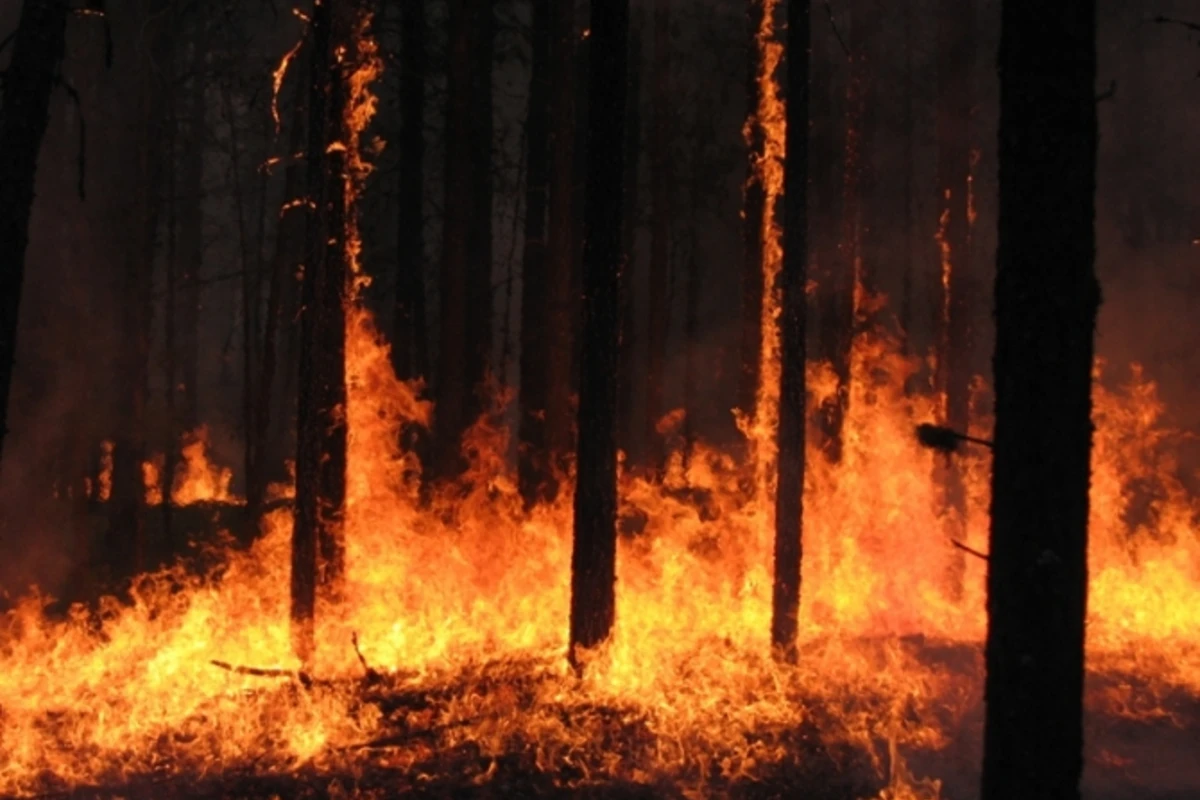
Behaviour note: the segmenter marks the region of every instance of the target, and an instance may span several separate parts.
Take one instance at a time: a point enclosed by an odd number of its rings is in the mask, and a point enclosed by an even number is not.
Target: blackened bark
[[[194,430],[199,424],[198,382],[199,378],[199,323],[201,299],[201,275],[204,253],[203,155],[205,150],[206,113],[204,69],[205,61],[202,48],[196,46],[190,65],[193,75],[186,89],[187,118],[181,134],[180,150],[183,155],[179,179],[181,209],[179,224],[179,299],[177,332],[178,340],[180,399],[177,412],[174,448],[178,450],[184,432]]]
[[[761,96],[760,75],[764,65],[758,40],[765,12],[765,0],[748,0],[747,5],[747,26],[748,64],[746,80],[747,118],[745,132],[747,148],[746,180],[744,194],[740,370],[738,397],[738,407],[748,419],[754,419],[761,370],[762,338],[762,318],[764,287],[763,254],[763,218],[766,196],[758,167],[765,155],[765,134],[757,118]]]
[[[3,75],[2,114],[0,118],[0,152],[5,153],[0,163],[0,455],[7,430],[7,411],[16,351],[16,337],[28,239],[28,226],[34,200],[35,177],[39,153],[48,122],[50,98],[65,49],[65,28],[70,6],[66,0],[24,3],[13,43],[13,56]]]
[[[328,144],[347,135],[343,119],[344,83],[338,67],[337,48],[350,14],[348,5],[335,8],[333,0],[317,0],[309,27],[313,47],[308,100],[309,115],[307,177],[312,207],[308,222],[306,259],[302,289],[302,324],[298,388],[296,490],[292,555],[291,610],[294,644],[301,659],[310,659],[313,649],[313,619],[317,589],[335,590],[343,568],[342,519],[345,497],[346,442],[345,401],[345,327],[344,304],[347,276],[345,256],[344,150],[329,151]]]
[[[550,184],[551,201],[548,214],[548,251],[550,279],[549,291],[550,319],[547,389],[546,438],[550,452],[560,457],[574,451],[572,395],[576,323],[578,304],[574,276],[578,269],[578,238],[576,234],[580,205],[576,199],[575,177],[576,141],[575,76],[576,72],[575,21],[575,0],[552,0],[550,59],[552,63],[550,141],[551,145]]]
[[[1049,14],[1044,4],[1030,0],[1009,0],[1003,4],[1000,51],[999,217],[996,285],[995,419],[985,684],[986,713],[982,786],[982,800],[1020,798],[1078,798],[1082,766],[1084,665],[1094,329],[1101,295],[1095,273],[1095,174],[1097,150],[1095,0],[1068,4]]]
[[[486,407],[486,382],[490,369],[493,330],[492,268],[493,264],[493,196],[492,153],[494,133],[492,80],[495,32],[493,0],[471,0],[470,20],[470,67],[469,158],[470,204],[468,232],[467,361],[468,389],[466,424],[471,424]]]
[[[851,6],[849,73],[845,97],[845,124],[839,236],[834,249],[821,323],[821,343],[824,355],[830,363],[837,378],[837,392],[823,405],[821,417],[822,450],[831,462],[840,463],[843,450],[843,430],[851,393],[851,353],[857,321],[855,317],[855,292],[861,257],[861,213],[862,207],[865,94],[868,79],[863,17],[879,12]]]
[[[904,65],[904,80],[905,94],[903,110],[901,135],[904,149],[902,158],[903,190],[903,205],[904,211],[901,234],[903,266],[900,317],[899,321],[903,355],[913,356],[913,307],[914,273],[916,261],[914,230],[916,223],[914,211],[915,169],[915,97],[914,48],[916,44],[914,24],[917,11],[912,2],[904,7],[903,15]],[[912,392],[912,380],[905,382],[905,395]]]
[[[520,406],[518,476],[520,492],[527,507],[554,495],[554,473],[546,435],[549,345],[549,290],[550,275],[546,243],[546,217],[549,170],[550,22],[551,0],[535,0],[533,6],[532,33],[532,70],[528,113],[525,132],[527,168],[526,205],[522,275],[520,349]]]
[[[636,245],[638,222],[639,159],[641,147],[641,95],[642,51],[641,16],[630,20],[630,59],[627,66],[628,86],[625,152],[624,200],[622,243],[625,259],[621,273],[620,298],[620,349],[618,357],[618,446],[625,454],[626,466],[639,462],[643,455],[642,431],[636,425],[636,327],[637,319],[634,299],[637,274]]]
[[[699,201],[701,192],[700,179],[703,174],[700,163],[695,163],[691,170],[693,179],[689,199],[689,255],[686,270],[685,285],[684,335],[686,348],[683,387],[685,414],[683,423],[684,457],[685,463],[690,463],[698,439],[697,422],[702,404],[699,390],[700,350],[699,311],[701,283],[701,260],[699,254],[701,243]]]
[[[615,583],[617,479],[616,448],[616,373],[619,339],[619,279],[621,264],[621,224],[624,128],[629,0],[615,0],[591,5],[590,48],[588,174],[585,215],[587,232],[584,241],[584,303],[577,447],[577,487],[574,499],[574,536],[570,625],[570,656],[577,659],[577,649],[594,647],[609,637],[615,618]]]
[[[445,149],[443,241],[440,283],[440,324],[438,377],[435,395],[435,451],[432,472],[437,479],[453,478],[462,470],[460,447],[461,435],[469,423],[472,404],[467,395],[474,390],[473,378],[468,367],[468,357],[474,344],[468,337],[470,258],[471,254],[472,196],[471,93],[472,71],[470,26],[471,0],[450,0],[448,21],[449,33]]]
[[[784,169],[784,250],[779,283],[781,303],[781,377],[778,437],[778,474],[776,498],[772,632],[772,645],[787,658],[794,658],[798,626],[801,573],[806,430],[806,383],[807,255],[808,101],[810,26],[810,3],[806,0],[793,0],[788,6],[786,142]]]
[[[656,427],[664,411],[664,390],[669,319],[668,285],[671,223],[671,173],[670,14],[670,0],[655,0],[653,15],[652,110],[650,154],[651,206],[651,235],[649,273],[646,399],[646,452],[645,465],[655,475],[664,468],[665,452],[664,442]]]
[[[427,58],[426,43],[425,0],[411,0],[403,4],[401,24],[401,108],[399,213],[393,357],[397,376],[403,380],[428,377],[428,348],[425,307],[423,190],[424,186],[424,164],[425,82]]]
[[[278,363],[278,336],[282,321],[295,317],[294,298],[289,290],[289,278],[302,257],[299,246],[305,240],[305,216],[303,207],[296,202],[305,193],[303,162],[294,158],[289,162],[284,175],[284,204],[276,227],[274,247],[270,260],[267,305],[263,328],[261,355],[261,374],[258,382],[254,413],[254,426],[260,437],[259,462],[254,484],[247,487],[248,506],[255,512],[265,497],[267,484],[273,474],[279,475],[279,458],[284,449],[272,420],[275,397],[282,397],[275,380]],[[294,117],[291,126],[289,153],[300,152],[305,145],[306,82],[297,86]],[[308,58],[303,58],[295,65],[300,75],[307,74]],[[278,406],[288,407],[283,401]]]
[[[112,492],[106,546],[113,579],[118,583],[146,568],[147,546],[144,515],[145,496],[142,466],[146,456],[146,411],[148,403],[153,270],[157,250],[164,162],[168,154],[165,148],[166,96],[169,86],[174,33],[166,16],[167,0],[148,0],[136,6],[143,24],[136,54],[138,69],[135,173],[137,178],[128,221],[130,228],[124,258],[123,291],[120,312],[121,349],[117,362],[117,375],[125,394],[119,410],[118,432],[114,439],[114,460]]]
[[[942,253],[936,286],[941,290],[935,307],[936,359],[935,389],[943,403],[941,424],[965,434],[969,421],[970,357],[972,346],[967,293],[970,243],[970,169],[971,67],[974,57],[974,0],[941,0],[939,11],[938,109],[937,114],[938,163],[938,197],[941,216],[938,235]],[[957,459],[945,459],[938,467],[949,538],[960,539],[965,512],[965,488]],[[955,549],[948,578],[953,593],[960,593],[966,555]]]

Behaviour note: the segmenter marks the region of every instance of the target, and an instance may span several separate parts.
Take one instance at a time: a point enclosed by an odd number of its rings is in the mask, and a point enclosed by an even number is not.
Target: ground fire
[[[954,0],[894,11],[894,37],[873,5],[754,0],[701,11],[667,0],[511,0],[316,0],[294,8],[202,8],[174,0],[89,3],[84,14],[63,0],[29,0],[0,19],[0,147],[15,156],[0,172],[0,511],[0,661],[0,797],[802,797],[877,800],[1200,797],[1189,748],[1200,729],[1200,493],[1190,463],[1195,437],[1149,358],[1095,344],[1098,224],[1096,31],[1119,27],[1125,5],[1088,2],[1048,23],[1032,0],[1003,0],[996,17],[1001,68],[994,98],[972,85],[993,11]],[[124,223],[127,253],[78,285],[112,299],[103,368],[59,345],[63,299],[43,286],[35,265],[89,263],[79,243]],[[938,69],[925,149],[913,133],[918,59]],[[710,37],[738,42],[739,74],[731,78],[699,57]],[[82,121],[117,85],[131,117],[87,124]],[[84,223],[54,222],[37,205],[61,192]],[[84,184],[131,208],[128,221],[99,213]],[[737,198],[730,218],[698,177],[705,169]],[[84,144],[126,159],[87,173]],[[739,105],[709,96],[706,79],[745,93]],[[998,107],[994,129],[981,130],[981,96]],[[906,153],[894,153],[887,126],[906,129]],[[427,145],[445,158],[426,177]],[[939,46],[918,54],[920,30]]]

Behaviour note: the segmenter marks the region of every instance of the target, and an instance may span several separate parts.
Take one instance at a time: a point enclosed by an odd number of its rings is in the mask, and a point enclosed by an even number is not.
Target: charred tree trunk
[[[1094,270],[1097,119],[1095,103],[1096,25],[1094,1],[1074,3],[1048,15],[1044,4],[1029,0],[1009,0],[1003,4],[1000,51],[999,234],[995,296],[995,420],[985,688],[986,710],[982,787],[982,800],[1018,798],[1078,798],[1081,773],[1090,462],[1092,436],[1091,397],[1095,323],[1101,294]]]
[[[698,437],[696,424],[701,405],[701,399],[698,387],[701,358],[700,351],[699,310],[701,283],[701,261],[699,253],[701,239],[699,199],[701,193],[700,178],[703,174],[700,163],[694,163],[691,171],[693,179],[689,194],[689,243],[685,282],[684,334],[686,348],[683,387],[685,411],[683,426],[684,463],[690,463]]]
[[[822,449],[831,462],[840,463],[843,450],[843,428],[850,401],[851,353],[857,324],[855,294],[860,275],[861,255],[861,212],[862,208],[865,95],[868,79],[863,16],[877,11],[852,8],[850,27],[851,39],[845,113],[845,133],[839,235],[827,281],[826,305],[821,320],[821,341],[825,356],[829,361],[837,378],[837,392],[823,406],[821,415]]]
[[[644,456],[641,432],[636,425],[636,307],[634,302],[637,273],[636,246],[638,223],[639,160],[641,145],[641,99],[642,47],[641,16],[631,20],[629,63],[627,67],[628,81],[627,113],[625,133],[625,174],[623,180],[624,201],[622,246],[625,256],[621,276],[620,295],[620,349],[618,357],[618,446],[625,454],[626,466],[636,463]]]
[[[747,4],[747,24],[748,66],[746,83],[747,101],[747,117],[744,133],[747,149],[746,179],[744,192],[741,339],[741,364],[738,406],[747,419],[754,419],[761,370],[764,282],[762,233],[766,194],[762,181],[759,166],[765,156],[765,135],[758,118],[760,99],[760,74],[764,68],[762,53],[758,40],[766,11],[764,0],[750,0]]]
[[[550,178],[550,204],[548,215],[549,302],[550,308],[547,377],[546,439],[549,452],[560,459],[574,450],[572,395],[577,306],[574,277],[577,270],[578,250],[576,228],[579,205],[576,201],[575,180],[576,132],[575,74],[576,70],[575,25],[575,0],[552,0],[550,56],[551,63]]]
[[[911,2],[904,7],[903,15],[904,61],[904,76],[905,96],[903,102],[902,135],[903,149],[902,163],[903,181],[903,227],[901,232],[903,267],[900,316],[900,332],[904,356],[914,355],[912,338],[914,277],[916,259],[914,235],[915,220],[914,203],[916,150],[915,145],[915,96],[916,88],[913,51],[916,44],[914,24],[917,11]],[[913,387],[911,380],[905,382],[905,394],[910,394]]]
[[[974,0],[941,0],[939,14],[938,108],[937,112],[939,225],[940,260],[935,325],[936,360],[935,389],[942,403],[942,425],[965,434],[969,421],[970,356],[972,346],[969,322],[968,276],[970,243],[970,170],[971,67],[974,57]],[[951,539],[961,539],[965,516],[965,489],[958,462],[947,457],[939,466],[939,480],[943,493],[943,505]],[[955,549],[949,579],[953,592],[960,593],[966,555]]]
[[[173,458],[177,458],[183,432],[194,430],[199,424],[199,323],[201,300],[201,275],[204,253],[204,232],[203,175],[206,116],[204,68],[205,60],[200,47],[196,47],[191,62],[192,78],[186,89],[187,119],[181,135],[180,152],[185,155],[180,170],[180,200],[184,205],[180,213],[178,246],[180,255],[178,283],[179,301],[177,327],[180,395],[177,411]]]
[[[253,496],[260,505],[265,496],[268,482],[273,475],[280,478],[280,454],[284,452],[283,441],[272,418],[272,409],[279,397],[278,407],[287,408],[291,405],[283,401],[285,393],[279,390],[275,380],[278,366],[279,332],[283,321],[294,317],[297,309],[289,278],[302,258],[299,244],[305,241],[305,218],[303,206],[298,203],[305,192],[303,162],[293,159],[284,170],[284,203],[276,226],[274,246],[269,266],[267,307],[263,327],[261,354],[261,369],[254,409],[255,427],[260,436],[259,467],[256,473],[256,485],[247,489],[248,505],[257,511],[258,505],[250,504]],[[298,153],[305,147],[306,84],[302,83],[297,89],[288,153]],[[299,74],[304,75],[311,69],[309,60],[305,58],[295,65]]]
[[[664,442],[656,427],[664,411],[664,390],[669,319],[668,281],[670,267],[671,203],[671,106],[670,83],[670,0],[655,0],[653,16],[653,31],[651,152],[650,156],[652,213],[649,273],[646,404],[646,467],[655,475],[661,474],[665,461]]]
[[[48,123],[50,99],[65,48],[65,29],[70,7],[66,0],[24,3],[13,43],[13,56],[3,75],[3,114],[0,118],[0,152],[5,153],[0,165],[0,455],[7,430],[7,411],[15,358],[19,308],[24,276],[29,221],[34,200],[35,176],[41,144]]]
[[[472,406],[467,397],[475,389],[468,362],[474,343],[469,337],[468,324],[471,268],[472,182],[471,92],[472,74],[470,23],[471,0],[450,0],[448,24],[449,28],[447,104],[445,139],[445,185],[442,262],[440,281],[440,323],[439,366],[435,397],[435,427],[436,449],[433,475],[442,480],[456,476],[462,468],[460,448],[461,436],[469,423]]]
[[[617,482],[616,445],[616,372],[619,341],[619,279],[621,268],[621,227],[624,124],[627,84],[628,0],[592,4],[590,44],[588,176],[585,215],[587,232],[584,241],[584,304],[577,447],[578,482],[574,500],[574,536],[570,622],[570,656],[578,667],[578,649],[595,647],[609,637],[615,618],[615,585]]]
[[[487,382],[491,362],[493,311],[492,277],[493,257],[492,233],[493,197],[492,154],[494,128],[492,78],[494,51],[494,12],[492,0],[472,0],[469,23],[470,48],[469,89],[470,101],[468,146],[470,153],[469,159],[470,203],[468,234],[468,294],[467,298],[468,382],[469,391],[466,424],[471,424],[486,408]]]
[[[776,494],[772,636],[772,645],[789,660],[795,658],[800,596],[806,432],[806,382],[807,258],[808,104],[810,25],[810,3],[806,0],[793,0],[788,7],[787,69],[788,93],[786,112],[787,136],[784,169],[784,227],[783,258],[779,279],[781,306],[781,375],[778,436],[778,476]]]
[[[423,193],[424,185],[424,152],[426,45],[425,0],[411,0],[403,4],[401,24],[401,85],[402,129],[401,133],[398,238],[393,356],[397,377],[403,380],[428,378],[428,347],[425,310]]]
[[[345,174],[344,151],[327,147],[330,142],[341,141],[347,133],[343,120],[344,86],[336,51],[350,7],[327,0],[317,0],[309,28],[313,48],[308,103],[309,114],[307,179],[312,207],[308,222],[307,249],[302,290],[302,324],[298,388],[296,486],[292,556],[291,609],[295,647],[299,656],[306,661],[313,655],[313,626],[317,589],[335,589],[343,567],[342,520],[345,496],[346,443],[345,398],[345,318],[344,305],[347,276],[345,257]]]
[[[554,472],[546,435],[546,415],[548,387],[549,319],[550,315],[549,292],[550,274],[546,242],[546,213],[549,176],[550,15],[551,0],[535,0],[533,7],[532,36],[532,69],[528,113],[525,133],[527,166],[526,203],[522,281],[520,345],[520,410],[518,472],[520,492],[528,507],[555,495]]]
[[[138,6],[143,26],[138,46],[139,83],[137,91],[136,181],[129,221],[132,227],[126,248],[120,324],[122,343],[117,368],[118,379],[125,390],[114,447],[113,483],[106,550],[114,581],[119,582],[145,569],[147,545],[144,519],[145,491],[142,467],[146,454],[146,412],[148,400],[153,275],[160,219],[159,213],[165,156],[164,128],[173,32],[166,14],[167,0],[150,0]]]

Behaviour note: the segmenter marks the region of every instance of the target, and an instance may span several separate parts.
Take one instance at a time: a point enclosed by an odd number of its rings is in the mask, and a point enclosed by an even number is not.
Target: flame
[[[755,179],[761,183],[764,193],[761,239],[763,286],[759,380],[755,400],[755,412],[752,419],[739,418],[738,423],[750,446],[750,458],[756,466],[755,485],[760,493],[756,499],[762,505],[771,493],[776,451],[777,410],[780,387],[780,333],[779,329],[780,299],[776,284],[783,257],[782,234],[776,219],[776,208],[783,191],[784,171],[783,167],[786,145],[786,110],[775,75],[783,57],[783,46],[776,36],[774,21],[778,0],[763,0],[762,18],[756,38],[761,68],[758,77],[759,104],[755,114],[746,123],[747,136],[754,125],[760,127],[763,137],[763,150],[755,164]]]
[[[481,418],[464,437],[472,466],[461,484],[423,498],[416,455],[401,448],[401,430],[431,418],[419,384],[397,380],[374,320],[352,294],[347,313],[349,464],[346,517],[347,573],[339,602],[318,613],[317,652],[309,685],[214,666],[211,661],[287,672],[299,669],[289,642],[290,512],[279,508],[262,519],[262,534],[248,549],[220,548],[217,568],[197,577],[178,567],[139,578],[127,603],[110,600],[55,617],[44,595],[32,594],[0,618],[0,794],[33,794],[172,772],[208,776],[228,770],[288,771],[353,769],[361,744],[396,726],[434,725],[436,748],[466,746],[485,758],[519,750],[570,789],[602,781],[671,782],[693,797],[737,779],[757,780],[788,759],[807,762],[802,726],[817,726],[823,746],[855,753],[884,787],[879,800],[927,800],[940,796],[940,781],[915,774],[909,754],[947,751],[981,701],[979,644],[985,632],[983,563],[972,559],[960,595],[944,586],[952,551],[943,539],[931,452],[918,448],[912,426],[938,418],[938,398],[905,396],[904,383],[920,367],[889,334],[868,331],[854,338],[843,458],[835,466],[809,448],[800,664],[785,666],[770,657],[772,524],[761,463],[746,465],[700,442],[687,460],[674,453],[661,484],[625,474],[621,486],[622,517],[643,524],[619,540],[616,632],[580,678],[566,668],[572,502],[570,482],[555,503],[525,510],[508,466],[509,440],[498,414]],[[1200,501],[1187,491],[1174,456],[1188,437],[1168,424],[1156,385],[1135,365],[1123,386],[1095,388],[1088,648],[1090,670],[1134,676],[1148,688],[1141,697],[1119,689],[1089,693],[1089,703],[1126,716],[1162,714],[1161,699],[1174,688],[1200,694]],[[202,428],[189,438],[171,488],[174,502],[230,501],[230,471],[208,463],[208,433]],[[379,66],[360,28],[347,113],[348,200],[356,199],[365,173],[357,143],[374,107],[366,95]],[[986,550],[989,465],[985,455],[967,453],[962,464],[968,491],[967,544]],[[432,707],[398,712],[361,696],[362,661]],[[386,763],[399,774],[417,773],[435,745],[420,737],[389,747]],[[830,364],[811,363],[809,416],[838,384]],[[356,260],[361,246],[354,214],[347,214],[348,255]],[[764,349],[764,375],[778,376],[778,351]],[[928,658],[925,642],[954,655],[961,665]],[[111,480],[111,443],[98,489],[106,497]],[[745,504],[740,486],[757,479],[757,499]]]
[[[290,65],[301,48],[304,41],[301,37],[290,50],[285,53],[272,73],[273,80],[270,107],[276,136],[281,132],[281,120],[279,112],[279,94],[288,71]]]

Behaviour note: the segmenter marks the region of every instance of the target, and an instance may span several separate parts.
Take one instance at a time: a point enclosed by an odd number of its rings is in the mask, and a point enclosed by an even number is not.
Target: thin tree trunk
[[[636,337],[637,317],[634,299],[637,274],[636,243],[638,224],[638,194],[641,129],[642,20],[640,16],[631,20],[626,127],[623,225],[623,248],[625,260],[621,275],[620,298],[620,350],[618,358],[618,446],[625,454],[626,466],[639,462],[644,456],[643,430],[636,427]]]
[[[696,424],[702,401],[698,389],[700,354],[699,308],[701,284],[701,260],[699,254],[701,236],[699,226],[700,164],[693,164],[692,171],[693,180],[690,193],[688,261],[686,267],[685,286],[684,334],[686,351],[683,387],[685,411],[683,426],[684,448],[683,456],[686,463],[690,463],[698,437]]]
[[[855,295],[861,261],[861,216],[863,177],[864,94],[869,77],[866,73],[865,38],[862,34],[863,15],[878,12],[852,8],[849,76],[846,93],[844,153],[839,235],[828,281],[827,305],[821,321],[822,345],[837,377],[837,392],[824,404],[821,417],[823,438],[822,449],[831,462],[839,463],[842,457],[844,424],[850,401],[851,355],[856,325]]]
[[[1043,2],[1008,0],[1003,4],[1000,50],[999,216],[996,287],[995,418],[985,686],[986,712],[982,782],[982,800],[1021,798],[1078,798],[1082,761],[1090,458],[1092,437],[1091,398],[1095,323],[1101,295],[1094,268],[1097,117],[1095,100],[1096,28],[1095,0],[1073,3],[1048,14]]]
[[[550,179],[550,205],[548,214],[549,302],[550,308],[547,383],[546,439],[549,452],[560,458],[573,451],[573,411],[571,402],[577,309],[574,275],[577,270],[578,250],[576,224],[580,206],[576,201],[575,180],[576,142],[575,76],[576,72],[575,21],[575,0],[552,0],[550,58],[551,62]]]
[[[964,433],[969,423],[970,354],[972,346],[967,293],[970,243],[970,168],[971,67],[974,57],[974,0],[941,0],[939,15],[939,105],[937,115],[938,161],[938,184],[941,213],[938,235],[941,256],[938,286],[941,290],[935,322],[936,360],[935,389],[942,404],[942,425]],[[944,458],[938,469],[949,539],[961,539],[965,516],[965,488],[957,460]],[[955,549],[948,578],[953,593],[960,594],[965,566],[965,554]]]
[[[492,78],[494,51],[494,12],[492,0],[472,0],[469,20],[471,45],[469,74],[470,88],[469,140],[470,200],[468,235],[468,294],[467,298],[468,388],[466,424],[471,424],[485,408],[486,381],[491,370],[493,314],[492,276],[493,272],[493,202],[492,151],[494,134]]]
[[[914,26],[917,11],[912,3],[905,5],[903,13],[904,63],[904,84],[905,90],[902,125],[903,159],[902,163],[903,185],[903,205],[904,211],[901,234],[903,266],[900,317],[900,333],[904,355],[911,357],[914,353],[913,340],[913,308],[914,274],[916,259],[914,235],[915,219],[914,205],[916,180],[915,175],[915,96],[916,88],[913,51],[916,45]],[[911,379],[905,383],[905,395],[911,393],[913,387]]]
[[[584,304],[577,448],[577,487],[574,499],[574,536],[570,622],[570,656],[579,667],[579,649],[595,647],[609,636],[615,619],[615,583],[617,487],[616,438],[616,372],[619,343],[619,301],[624,124],[627,84],[626,66],[629,11],[629,0],[614,0],[591,5],[590,48],[588,177],[585,215],[587,232],[584,241]]]
[[[196,46],[191,60],[192,78],[186,90],[187,120],[182,136],[180,151],[185,155],[180,172],[180,199],[185,204],[180,214],[178,247],[180,251],[178,345],[181,395],[178,411],[174,448],[178,450],[183,432],[195,429],[199,424],[199,324],[201,297],[201,273],[203,265],[205,219],[203,197],[203,178],[206,120],[204,58],[202,48]]]
[[[295,316],[294,301],[289,290],[289,276],[294,273],[301,254],[299,244],[305,239],[305,216],[303,206],[298,202],[304,190],[304,163],[292,158],[284,172],[284,203],[276,224],[274,245],[269,267],[269,279],[267,305],[263,328],[261,354],[261,370],[255,403],[255,427],[261,435],[257,475],[259,484],[247,492],[248,500],[252,494],[262,500],[265,496],[267,483],[273,471],[279,476],[280,456],[285,450],[278,426],[273,422],[272,409],[278,397],[282,401],[287,395],[286,391],[277,391],[275,379],[278,365],[278,337],[281,321]],[[296,154],[305,146],[306,86],[303,82],[297,88],[288,152]],[[302,76],[309,70],[308,58],[303,58],[295,66]]]
[[[333,0],[317,0],[309,27],[313,46],[309,96],[308,175],[309,195],[313,205],[308,224],[307,253],[302,290],[302,325],[298,388],[296,494],[292,555],[291,612],[295,650],[307,662],[313,654],[315,601],[318,588],[334,590],[343,569],[341,533],[345,494],[346,447],[344,346],[345,342],[344,300],[346,300],[344,150],[329,151],[329,142],[342,140],[346,133],[343,119],[344,87],[336,54],[347,6],[334,7]]]
[[[115,437],[112,498],[107,546],[117,583],[145,569],[147,548],[144,514],[145,494],[142,466],[146,455],[146,412],[148,401],[153,269],[155,263],[164,160],[164,128],[173,32],[165,15],[167,0],[148,0],[137,7],[144,25],[139,45],[138,127],[136,137],[136,181],[130,222],[133,227],[125,254],[124,289],[121,301],[121,352],[117,374],[127,392],[120,414],[119,434]]]
[[[435,398],[435,427],[436,449],[433,473],[439,480],[455,477],[462,468],[460,449],[461,435],[469,423],[472,404],[468,403],[468,394],[475,389],[467,361],[473,343],[468,336],[470,257],[473,251],[470,245],[473,208],[472,204],[471,91],[472,72],[470,24],[471,0],[450,0],[448,24],[449,28],[447,106],[445,141],[445,189],[440,304],[439,367]]]
[[[423,194],[424,174],[425,75],[427,67],[425,0],[411,0],[403,4],[401,23],[401,99],[403,128],[401,132],[398,243],[393,354],[397,377],[404,380],[428,377],[428,349],[425,314]]]
[[[13,43],[13,55],[3,77],[3,113],[0,117],[0,151],[5,155],[0,161],[0,455],[7,430],[7,412],[15,357],[19,309],[24,276],[29,221],[34,200],[35,175],[42,141],[48,123],[50,98],[65,47],[65,28],[70,6],[66,0],[24,3]]]
[[[760,363],[762,351],[762,317],[764,285],[762,232],[766,193],[762,183],[759,164],[765,156],[765,135],[758,118],[761,95],[759,84],[763,64],[762,51],[758,43],[765,10],[764,0],[747,0],[747,40],[748,50],[746,90],[747,110],[744,136],[747,146],[747,157],[744,195],[740,370],[738,406],[746,419],[754,419],[760,379]]]
[[[534,0],[532,30],[532,69],[528,113],[525,133],[527,172],[521,307],[520,356],[520,411],[518,469],[520,491],[527,507],[554,495],[552,464],[546,438],[545,422],[548,388],[549,314],[549,265],[546,246],[546,214],[549,171],[549,61],[551,0]]]
[[[778,439],[778,475],[776,495],[772,635],[772,645],[788,659],[794,659],[798,627],[801,573],[806,431],[806,379],[807,259],[808,101],[810,26],[810,3],[806,0],[793,0],[788,7],[787,72],[788,83],[786,152],[784,166],[784,224],[783,261],[779,277],[781,305],[781,376]]]
[[[653,40],[652,85],[653,103],[650,156],[652,213],[649,276],[646,397],[646,467],[658,475],[664,467],[665,451],[663,439],[656,427],[664,411],[664,390],[669,319],[668,280],[670,265],[671,203],[671,155],[670,32],[671,0],[655,0],[653,16]]]

